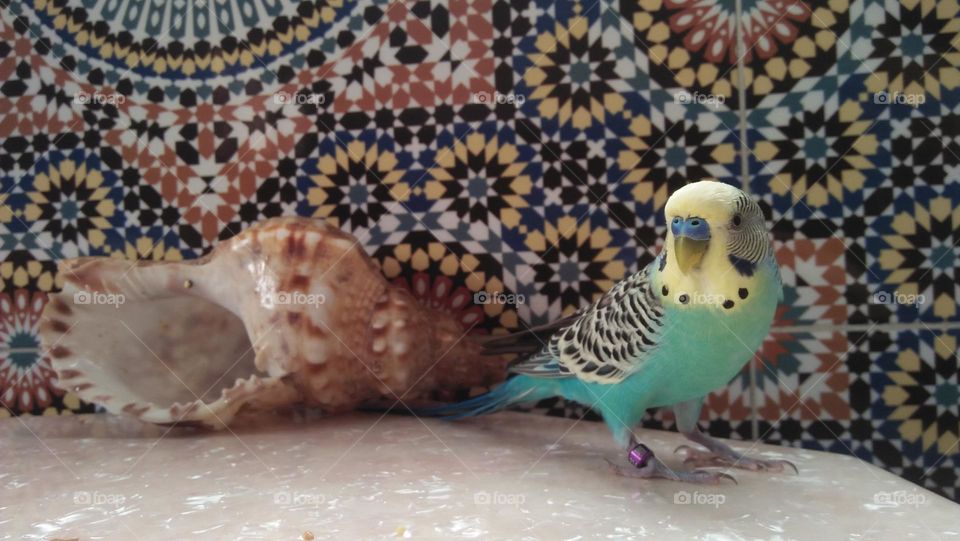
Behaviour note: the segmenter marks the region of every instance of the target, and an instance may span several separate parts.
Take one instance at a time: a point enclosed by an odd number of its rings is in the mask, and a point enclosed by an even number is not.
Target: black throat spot
[[[750,277],[753,275],[756,270],[756,264],[745,259],[743,259],[733,255],[729,255],[728,258],[732,264],[741,276]]]

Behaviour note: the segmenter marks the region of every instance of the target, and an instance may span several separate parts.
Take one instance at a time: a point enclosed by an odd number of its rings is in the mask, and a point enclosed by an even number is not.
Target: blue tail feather
[[[473,398],[453,404],[413,410],[414,415],[432,417],[440,417],[450,420],[455,420],[494,413],[518,404],[540,399],[544,397],[524,376],[518,376],[509,380],[491,391]]]

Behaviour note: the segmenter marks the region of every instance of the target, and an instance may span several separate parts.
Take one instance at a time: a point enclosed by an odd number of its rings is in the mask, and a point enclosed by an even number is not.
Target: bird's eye
[[[739,227],[740,226],[742,222],[742,218],[740,214],[736,214],[733,218],[732,222],[735,227]]]

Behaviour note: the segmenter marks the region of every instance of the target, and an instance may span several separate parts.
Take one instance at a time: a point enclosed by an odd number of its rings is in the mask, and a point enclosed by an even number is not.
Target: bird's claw
[[[695,484],[702,484],[717,485],[726,480],[738,484],[737,480],[732,476],[723,472],[702,470],[682,471],[675,471],[671,470],[658,461],[654,468],[642,470],[635,467],[622,466],[606,458],[610,470],[616,475],[626,477],[648,479],[658,478]]]
[[[679,479],[688,482],[696,482],[704,484],[720,485],[723,480],[728,480],[733,482],[733,484],[738,485],[738,481],[733,476],[723,472],[711,471],[698,469],[687,472],[682,472],[695,479]]]
[[[752,471],[769,472],[785,472],[788,467],[793,469],[796,474],[800,474],[797,466],[791,462],[784,460],[767,460],[755,459],[740,455],[724,455],[695,449],[686,445],[681,445],[673,452],[677,453],[683,451],[685,455],[684,464],[689,464],[698,467],[730,467]]]
[[[785,460],[773,460],[771,461],[767,461],[768,463],[779,464],[780,468],[775,471],[780,471],[782,472],[786,470],[786,467],[789,467],[793,469],[795,475],[799,475],[799,470],[797,466],[793,463],[789,461]]]

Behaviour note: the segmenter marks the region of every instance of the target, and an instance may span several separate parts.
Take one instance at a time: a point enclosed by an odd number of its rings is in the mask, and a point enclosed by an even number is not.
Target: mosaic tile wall
[[[358,236],[390,276],[460,315],[484,314],[481,331],[545,322],[584,304],[653,258],[664,230],[661,210],[669,192],[689,181],[708,177],[743,186],[765,203],[788,290],[775,330],[744,374],[710,398],[703,422],[716,435],[850,453],[956,499],[960,467],[958,358],[960,271],[960,17],[957,1],[744,0],[739,14],[733,0],[470,1],[203,0],[0,0],[0,385],[1,415],[74,413],[94,410],[58,388],[35,333],[46,292],[56,289],[55,260],[82,255],[161,259],[193,258],[263,217],[290,214],[324,217]],[[524,295],[520,306],[458,305],[448,293],[459,287]],[[553,401],[537,406],[549,414],[594,417],[578,407]],[[669,413],[649,418],[649,426],[670,426]]]

